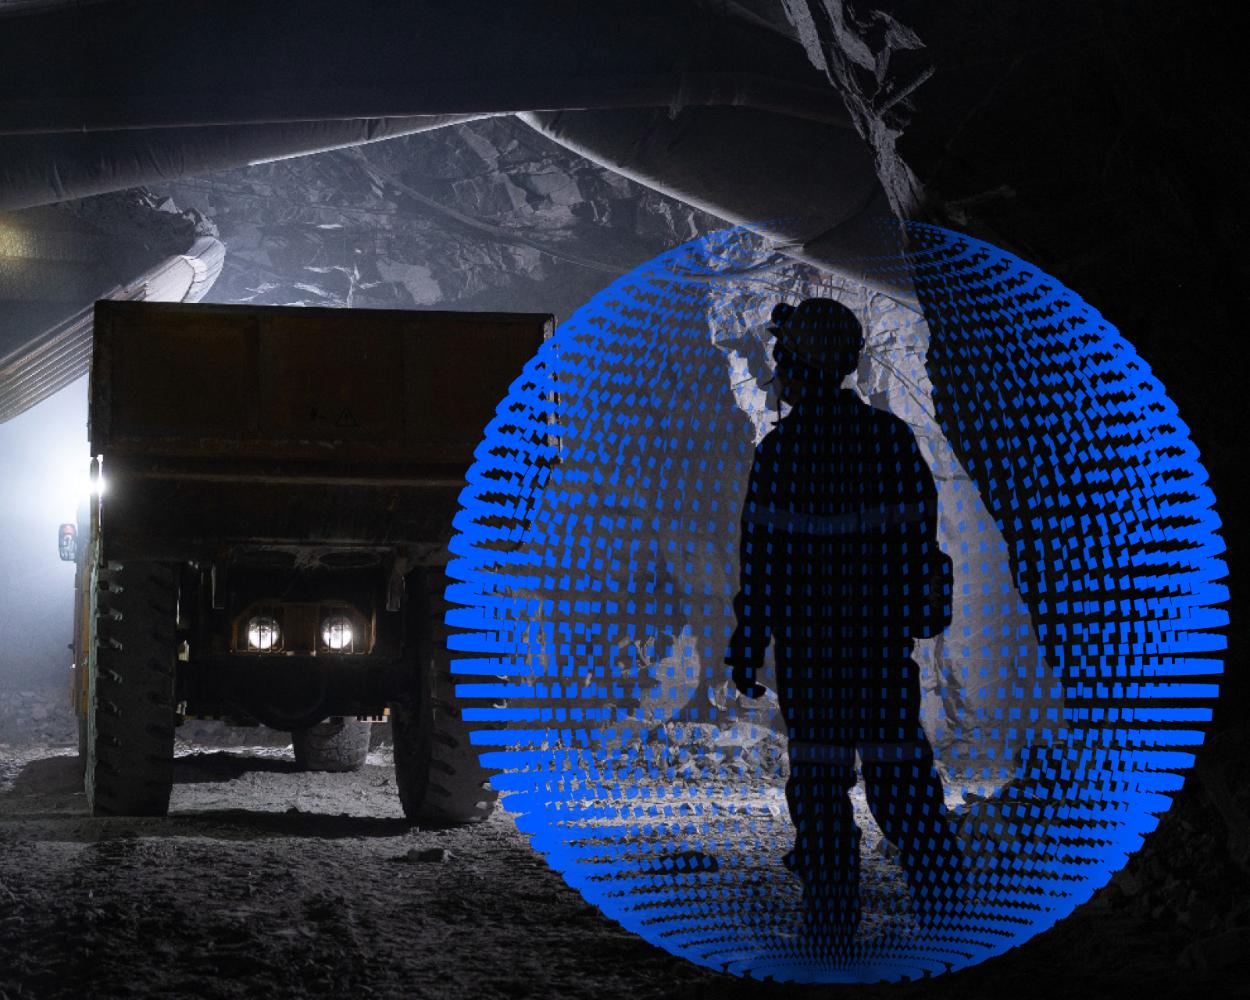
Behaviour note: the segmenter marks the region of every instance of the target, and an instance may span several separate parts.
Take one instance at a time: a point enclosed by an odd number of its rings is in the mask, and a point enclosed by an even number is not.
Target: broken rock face
[[[550,311],[563,318],[614,278],[661,251],[720,226],[719,220],[634,184],[561,148],[510,117],[487,119],[387,142],[189,179],[161,190],[213,219],[228,249],[225,270],[212,294],[212,301],[387,308],[438,308]]]

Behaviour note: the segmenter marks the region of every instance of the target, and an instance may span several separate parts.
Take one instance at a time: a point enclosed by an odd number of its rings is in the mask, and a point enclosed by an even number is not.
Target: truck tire
[[[95,666],[89,677],[86,788],[88,803],[94,815],[162,816],[167,813],[173,781],[175,711],[174,676],[176,657],[176,567],[151,563],[130,563],[109,573],[97,583],[96,649]]]
[[[408,629],[413,656],[413,693],[390,708],[397,788],[407,820],[420,826],[435,827],[477,823],[489,818],[499,794],[489,787],[491,772],[479,764],[477,749],[468,742],[471,726],[463,720],[455,695],[444,621],[446,576],[437,570],[415,571],[406,578]]]
[[[337,772],[351,772],[361,770],[369,753],[372,724],[368,721],[340,718],[327,721],[292,733],[292,743],[297,767],[304,771]]]

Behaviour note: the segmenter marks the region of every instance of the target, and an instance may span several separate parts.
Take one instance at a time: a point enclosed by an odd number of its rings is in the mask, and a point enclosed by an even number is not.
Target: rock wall
[[[361,147],[218,173],[161,188],[181,205],[195,207],[215,222],[228,249],[226,268],[211,295],[211,301],[383,308],[453,307],[459,309],[549,311],[563,318],[610,280],[661,251],[722,225],[717,219],[652,192],[568,152],[510,117],[499,117]]]

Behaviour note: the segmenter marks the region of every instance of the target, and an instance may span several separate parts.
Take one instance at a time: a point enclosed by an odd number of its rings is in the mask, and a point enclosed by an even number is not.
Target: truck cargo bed
[[[498,402],[555,324],[550,315],[199,305],[192,306],[104,301],[96,307],[90,426],[92,453],[141,465],[153,459],[205,460],[212,465],[257,460],[271,467],[340,466],[352,477],[371,464],[387,476],[436,466],[466,469]]]
[[[196,559],[227,544],[406,544],[413,559],[446,544],[467,468],[498,403],[555,325],[551,315],[156,304],[106,301],[96,305],[90,412],[91,454],[104,457],[104,558]]]

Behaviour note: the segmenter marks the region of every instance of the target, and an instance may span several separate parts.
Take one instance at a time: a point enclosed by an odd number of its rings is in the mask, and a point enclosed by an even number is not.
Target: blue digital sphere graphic
[[[909,224],[907,256],[873,266],[906,269],[923,309],[783,258],[750,232],[733,228],[675,248],[619,279],[561,325],[502,400],[477,452],[456,524],[448,593],[458,697],[506,807],[554,869],[606,915],[670,953],[735,975],[807,982],[870,982],[927,976],[982,961],[1029,939],[1090,898],[1140,845],[1181,785],[1216,699],[1227,595],[1214,500],[1188,433],[1159,382],[1120,334],[1060,282],[1004,251],[945,229]],[[923,904],[915,852],[943,853],[936,843],[900,849],[884,835],[863,777],[848,793],[856,828],[858,921],[837,949],[813,926],[792,856],[796,833],[785,788],[799,754],[777,701],[779,665],[771,648],[759,673],[765,696],[740,695],[725,662],[741,575],[744,501],[759,445],[790,409],[778,389],[769,313],[817,296],[849,306],[864,329],[864,349],[844,388],[907,423],[937,489],[936,540],[953,565],[949,626],[913,645],[922,723],[934,764],[895,770],[896,798],[907,802],[908,782],[938,781],[963,874]],[[860,745],[854,767],[867,774],[872,750]],[[882,458],[880,476],[900,474]]]

